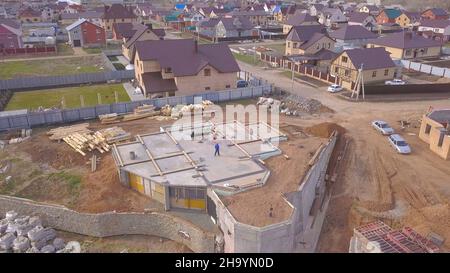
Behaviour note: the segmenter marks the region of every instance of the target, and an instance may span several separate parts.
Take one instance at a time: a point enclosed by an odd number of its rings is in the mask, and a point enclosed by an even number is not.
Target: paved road
[[[438,107],[445,107],[450,108],[450,100],[445,98],[444,99],[409,101],[381,102],[353,102],[342,99],[336,94],[331,94],[326,91],[326,87],[315,88],[311,86],[298,82],[294,82],[293,93],[305,97],[317,99],[330,108],[336,111],[336,115],[343,118],[347,118],[354,115],[363,114],[370,112],[374,113],[388,111],[419,110],[426,110],[431,105]],[[272,69],[266,70],[261,67],[253,66],[243,62],[238,61],[241,70],[249,72],[256,76],[264,79],[276,86],[291,92],[292,88],[292,81],[280,74],[280,70],[276,69]]]

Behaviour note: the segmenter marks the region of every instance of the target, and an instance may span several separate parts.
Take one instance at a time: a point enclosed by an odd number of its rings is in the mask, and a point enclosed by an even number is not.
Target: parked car
[[[407,154],[411,153],[411,149],[407,142],[399,135],[397,134],[393,134],[387,137],[389,142],[394,148],[398,153],[403,154]]]
[[[237,88],[243,88],[248,87],[248,82],[244,80],[240,80],[238,81],[237,82]]]
[[[328,87],[327,91],[333,93],[335,93],[343,90],[343,87],[339,85],[335,84],[332,84],[332,85]]]
[[[394,131],[389,125],[387,122],[380,120],[374,120],[376,121],[372,121],[371,125],[378,131],[382,133],[384,135],[390,135],[394,133]]]
[[[395,79],[387,81],[384,83],[387,85],[405,85],[406,83],[406,82],[400,79]]]

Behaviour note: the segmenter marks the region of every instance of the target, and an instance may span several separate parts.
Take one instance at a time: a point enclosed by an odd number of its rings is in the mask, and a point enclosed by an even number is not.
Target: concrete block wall
[[[56,229],[94,237],[105,237],[119,235],[149,235],[161,237],[169,239],[185,245],[195,252],[205,253],[211,253],[215,251],[215,234],[203,230],[191,223],[178,217],[162,213],[123,213],[109,212],[97,214],[85,213],[80,213],[69,209],[63,206],[53,205],[31,201],[26,199],[0,195],[0,214],[4,216],[7,211],[14,210],[20,214],[27,215],[39,215],[46,226],[50,226]],[[189,234],[190,239],[186,239],[180,235],[179,231],[183,231]]]

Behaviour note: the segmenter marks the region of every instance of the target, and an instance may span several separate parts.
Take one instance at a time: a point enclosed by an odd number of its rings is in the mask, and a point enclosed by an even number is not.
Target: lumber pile
[[[127,132],[120,127],[115,126],[115,127],[108,128],[98,131],[106,140],[107,144],[111,144],[127,140],[131,138],[131,134]]]
[[[120,115],[116,113],[107,114],[103,115],[99,115],[100,122],[103,124],[108,124],[115,123],[123,121],[128,121],[140,119],[148,117],[155,116],[160,114],[160,111],[156,111],[154,106],[152,105],[143,105],[136,108],[135,108],[133,113],[130,114]]]
[[[50,140],[61,140],[66,137],[72,134],[77,133],[83,134],[90,133],[92,131],[88,129],[89,125],[89,123],[82,123],[84,124],[80,124],[69,126],[55,128],[48,131],[47,134],[48,135]]]
[[[102,153],[111,150],[105,139],[98,130],[95,134],[87,133],[75,133],[70,135],[63,138],[64,141],[76,151],[84,156],[85,156],[87,151],[91,152],[92,151],[96,150]]]

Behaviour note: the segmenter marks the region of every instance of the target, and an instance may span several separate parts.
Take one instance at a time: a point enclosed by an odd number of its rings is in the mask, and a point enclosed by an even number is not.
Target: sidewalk
[[[123,86],[129,96],[131,101],[139,101],[144,100],[146,99],[142,93],[141,94],[137,94],[133,91],[135,91],[135,89],[131,84],[130,82],[126,82],[128,83],[124,83]]]

